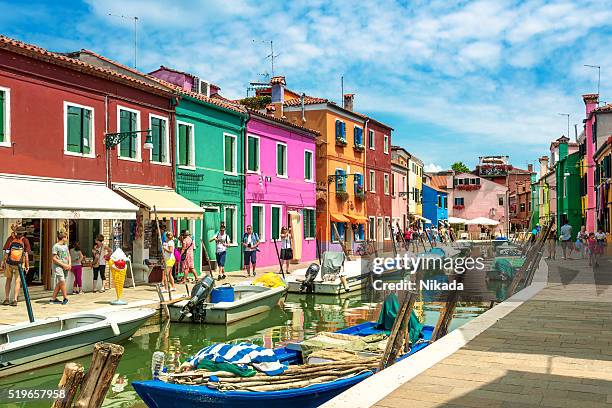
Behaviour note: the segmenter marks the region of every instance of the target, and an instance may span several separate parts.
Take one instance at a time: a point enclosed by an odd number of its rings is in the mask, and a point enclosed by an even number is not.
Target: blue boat
[[[151,380],[132,383],[133,387],[149,408],[251,408],[264,406],[268,408],[312,408],[317,407],[370,376],[372,372],[367,372],[362,374],[325,383],[311,385],[303,388],[260,392],[238,391],[227,391],[223,392],[209,388],[203,385],[186,385],[166,383],[160,380]],[[376,328],[377,322],[368,322],[343,329],[336,332],[351,335],[364,336],[384,332]],[[289,364],[300,364],[302,360],[300,352],[281,347],[274,350],[280,361]],[[423,326],[422,333],[424,342],[417,343],[409,352],[401,356],[397,361],[404,359],[428,346],[434,328],[430,326]]]

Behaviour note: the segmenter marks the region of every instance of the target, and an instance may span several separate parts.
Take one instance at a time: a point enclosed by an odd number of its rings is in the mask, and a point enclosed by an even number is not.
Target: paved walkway
[[[508,407],[612,407],[612,258],[608,257],[602,260],[600,268],[595,271],[583,260],[559,260],[548,261],[549,270],[548,286],[471,341],[457,352],[415,377],[375,404],[376,407]]]
[[[111,289],[103,293],[86,293],[79,295],[68,295],[69,303],[65,305],[48,304],[52,292],[47,291],[48,296],[32,301],[33,312],[36,320],[40,320],[65,314],[86,311],[102,311],[110,306],[110,302],[116,298],[115,290]],[[159,308],[159,297],[155,285],[138,285],[136,288],[124,288],[123,297],[128,303],[127,307],[148,307]],[[20,301],[17,307],[7,306],[0,306],[0,326],[11,325],[28,321],[27,309],[24,302]],[[227,272],[227,279],[221,282],[237,283],[248,279],[245,271]],[[279,266],[256,268],[258,277],[267,272],[279,272]],[[185,296],[186,292],[185,285],[176,284],[177,291],[173,293],[173,298]],[[307,266],[310,262],[300,264],[290,265],[290,271]],[[189,284],[189,290],[194,285]],[[218,276],[215,271],[214,277]],[[121,306],[112,306],[116,308]]]

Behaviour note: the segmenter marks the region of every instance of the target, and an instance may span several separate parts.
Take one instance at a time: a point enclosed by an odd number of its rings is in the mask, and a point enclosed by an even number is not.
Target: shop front
[[[18,227],[25,228],[27,238],[30,244],[30,269],[25,277],[30,286],[37,286],[44,290],[52,290],[56,283],[51,279],[52,259],[51,249],[56,239],[57,231],[67,232],[70,246],[79,241],[85,257],[83,274],[84,290],[91,290],[93,285],[93,272],[91,268],[91,251],[95,236],[101,232],[105,220],[124,220],[135,219],[138,208],[109,189],[102,183],[11,175],[0,175],[0,189],[3,193],[0,199],[0,240],[4,243]],[[4,288],[5,281],[4,276],[0,279],[0,289]],[[4,300],[4,290],[0,290],[0,299]],[[68,279],[69,287],[72,280]]]

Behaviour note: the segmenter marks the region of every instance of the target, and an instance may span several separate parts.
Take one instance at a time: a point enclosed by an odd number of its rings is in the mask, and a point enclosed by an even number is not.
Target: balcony
[[[346,138],[342,137],[336,137],[336,146],[344,147],[348,144]]]

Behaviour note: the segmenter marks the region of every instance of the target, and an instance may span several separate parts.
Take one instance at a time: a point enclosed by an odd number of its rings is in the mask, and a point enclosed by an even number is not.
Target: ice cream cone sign
[[[126,254],[121,250],[123,249],[117,248],[112,254],[108,262],[108,266],[110,267],[111,274],[111,278],[113,281],[115,287],[117,300],[111,302],[111,304],[116,305],[124,305],[128,303],[121,299],[124,286],[124,283],[127,271],[127,258]]]

